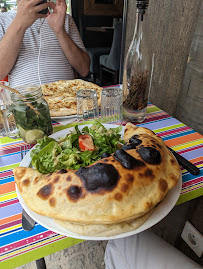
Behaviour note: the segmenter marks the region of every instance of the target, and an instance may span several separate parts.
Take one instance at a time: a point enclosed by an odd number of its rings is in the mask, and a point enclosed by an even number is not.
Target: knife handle
[[[186,159],[179,154],[169,147],[168,148],[173,154],[177,160],[179,164],[192,174],[194,175],[198,175],[200,172],[199,168],[197,167]]]

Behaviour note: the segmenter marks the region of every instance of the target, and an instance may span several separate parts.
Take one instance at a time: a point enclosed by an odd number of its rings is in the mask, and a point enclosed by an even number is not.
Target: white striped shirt
[[[32,84],[39,85],[52,82],[59,80],[65,80],[74,79],[74,71],[64,54],[57,38],[46,20],[42,19],[38,19],[26,30],[24,36],[16,63],[8,75],[9,77],[9,83],[11,87],[14,87],[27,84]],[[78,47],[85,51],[86,51],[78,30],[72,18],[69,14],[66,14],[65,27],[66,32]],[[15,16],[17,12],[0,13],[0,40],[1,40]],[[41,24],[40,33],[38,31]]]

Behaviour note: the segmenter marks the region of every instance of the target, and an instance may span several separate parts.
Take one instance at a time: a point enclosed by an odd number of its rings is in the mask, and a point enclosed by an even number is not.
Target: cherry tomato
[[[91,136],[87,134],[83,134],[85,135],[80,135],[78,139],[79,145],[80,150],[83,151],[90,150],[88,151],[93,151],[95,148],[93,141]]]

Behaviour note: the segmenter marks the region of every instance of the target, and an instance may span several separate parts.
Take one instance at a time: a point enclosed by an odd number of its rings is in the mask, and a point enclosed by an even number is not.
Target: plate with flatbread
[[[163,219],[172,209],[175,205],[180,195],[182,187],[182,179],[179,165],[174,157],[167,148],[162,139],[149,129],[138,127],[129,123],[122,130],[121,135],[124,137],[125,145],[109,156],[97,161],[90,166],[81,168],[76,171],[65,169],[49,174],[44,175],[38,172],[36,169],[30,168],[31,160],[29,151],[18,168],[14,168],[14,176],[16,184],[16,189],[19,200],[22,206],[29,215],[37,222],[48,229],[60,234],[71,237],[88,240],[104,240],[115,239],[124,237],[139,233],[151,227]],[[69,132],[73,130],[73,127],[58,132],[50,136],[56,139],[63,137]],[[114,128],[118,126],[113,124],[104,124],[105,128]],[[82,129],[85,125],[81,125],[78,129]]]
[[[100,107],[101,99],[101,93],[102,87],[98,86],[98,85],[88,81],[85,81],[81,79],[76,79],[72,80],[61,80],[54,82],[41,85],[42,93],[43,93],[43,97],[47,102],[49,107],[50,113],[52,119],[61,119],[70,118],[76,116],[77,112],[76,94],[77,90],[84,89],[95,89],[97,92],[98,104]]]
[[[72,119],[77,117],[77,115],[71,115],[67,116],[59,116],[51,117],[52,120],[59,120]]]

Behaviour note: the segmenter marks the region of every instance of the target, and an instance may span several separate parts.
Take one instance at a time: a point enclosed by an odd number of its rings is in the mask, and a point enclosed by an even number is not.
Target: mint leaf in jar
[[[16,95],[11,96],[13,102],[12,107],[12,111],[21,136],[24,141],[30,144],[36,144],[38,139],[42,138],[45,135],[50,135],[53,131],[52,124],[50,116],[49,109],[47,102],[42,98],[42,93],[40,87],[33,85],[30,85],[22,87],[24,86],[19,87],[24,98],[23,99]],[[25,92],[25,94],[22,93]]]

